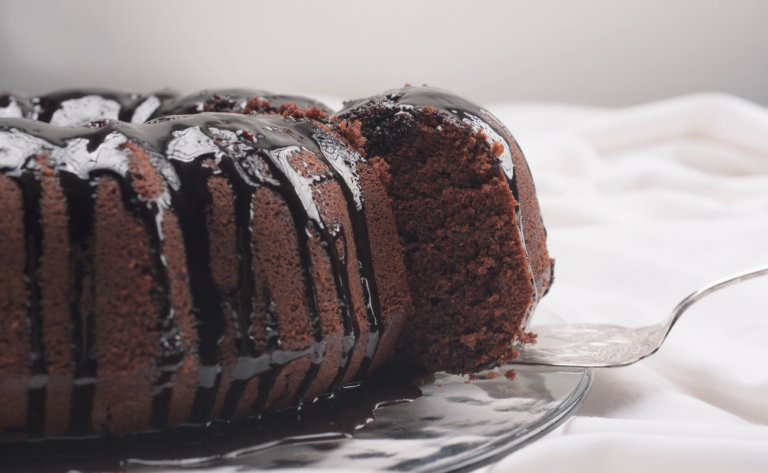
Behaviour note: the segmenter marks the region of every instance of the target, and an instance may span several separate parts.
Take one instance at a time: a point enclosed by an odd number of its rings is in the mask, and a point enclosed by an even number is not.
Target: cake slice
[[[462,374],[475,372],[489,365],[503,363],[517,356],[513,342],[530,342],[533,337],[525,332],[533,310],[552,282],[553,264],[546,249],[546,236],[530,172],[521,150],[508,130],[489,112],[449,92],[431,87],[406,87],[369,98],[348,102],[338,114],[339,119],[361,122],[361,133],[366,140],[362,150],[377,171],[389,197],[401,243],[404,247],[406,270],[415,313],[396,345],[397,359],[403,363],[417,363],[431,371],[445,371]]]

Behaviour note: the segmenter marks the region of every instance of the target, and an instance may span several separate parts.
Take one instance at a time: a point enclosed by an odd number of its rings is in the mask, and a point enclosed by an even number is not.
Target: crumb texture
[[[98,282],[95,286],[95,329],[97,368],[97,379],[93,411],[94,430],[101,433],[123,434],[149,428],[152,402],[151,386],[158,373],[153,371],[159,342],[158,321],[157,288],[155,284],[147,231],[142,223],[130,215],[124,207],[119,183],[111,178],[101,178],[96,193],[95,223],[94,280]],[[124,392],[133,392],[131,396],[125,397]]]
[[[26,424],[28,371],[30,364],[30,356],[27,348],[26,315],[26,307],[27,299],[24,286],[25,248],[22,191],[12,179],[0,174],[0,243],[0,302],[0,325],[3,329],[0,333],[0,374],[0,401],[3,407],[0,411],[0,429],[5,430],[22,427]]]
[[[491,363],[502,363],[515,357],[516,353],[511,345],[533,294],[524,251],[517,230],[514,209],[516,202],[487,142],[467,127],[448,118],[434,109],[424,108],[408,114],[402,113],[385,120],[363,120],[363,133],[367,135],[366,153],[385,187],[394,213],[400,241],[404,248],[409,287],[416,311],[396,348],[398,358],[405,362],[415,359],[427,369],[463,373],[474,372]]]

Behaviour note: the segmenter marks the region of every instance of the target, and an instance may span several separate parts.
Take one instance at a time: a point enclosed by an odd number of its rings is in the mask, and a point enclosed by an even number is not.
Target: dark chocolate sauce
[[[255,113],[275,111],[281,106],[290,103],[308,109],[315,106],[327,113],[332,114],[332,110],[320,102],[313,99],[301,96],[275,94],[257,89],[216,89],[206,90],[181,97],[168,89],[145,95],[101,88],[84,88],[58,91],[43,95],[35,96],[9,92],[0,92],[0,118],[29,118],[58,126],[71,127],[82,126],[97,120],[112,119],[135,124],[140,124],[152,119],[173,115],[186,115],[204,112],[244,112],[250,99],[259,99]]]
[[[72,358],[74,369],[74,383],[70,411],[69,430],[80,434],[91,431],[91,408],[94,399],[96,371],[95,347],[94,292],[93,249],[94,199],[92,186],[82,186],[79,177],[74,173],[60,172],[59,181],[66,196],[68,209],[79,209],[69,215],[68,231],[70,244],[69,258],[72,281],[72,292],[68,298],[72,324]]]
[[[352,438],[356,430],[374,419],[376,409],[413,401],[421,396],[421,390],[410,382],[411,376],[398,376],[393,373],[380,371],[362,380],[358,387],[341,389],[330,395],[322,396],[298,409],[294,408],[228,422],[215,421],[201,425],[186,425],[121,437],[107,436],[60,437],[29,441],[14,441],[0,442],[1,471],[18,473],[25,472],[63,473],[74,470],[84,472],[123,472],[127,466],[151,465],[159,468],[185,466],[213,466],[237,452],[238,457],[285,445]]]
[[[446,117],[450,117],[470,127],[475,132],[481,131],[486,135],[489,146],[499,142],[503,147],[503,152],[497,159],[517,204],[515,210],[519,234],[525,254],[534,293],[521,326],[526,327],[538,302],[543,295],[532,270],[528,251],[525,241],[523,222],[520,205],[520,198],[517,181],[517,175],[512,157],[512,146],[520,149],[519,145],[506,127],[491,113],[465,99],[445,90],[433,87],[406,87],[385,92],[380,96],[349,101],[338,113],[339,118],[348,118],[354,110],[374,104],[391,108],[391,115],[402,113],[409,113],[418,108],[432,107],[444,113]]]
[[[345,195],[353,228],[369,317],[372,313],[371,338],[376,340],[381,318],[371,261],[363,199],[354,164],[362,159],[319,123],[307,119],[210,113],[191,116],[167,117],[140,126],[109,120],[92,123],[88,128],[62,128],[21,118],[0,118],[0,171],[17,180],[24,192],[28,239],[40,248],[29,253],[28,274],[34,274],[32,289],[38,285],[34,263],[39,260],[42,230],[33,228],[39,221],[39,196],[34,157],[46,154],[52,171],[58,176],[67,204],[73,289],[70,299],[73,327],[73,364],[75,368],[69,424],[72,433],[89,433],[98,368],[95,353],[93,298],[93,256],[94,194],[97,180],[107,175],[119,183],[125,209],[145,226],[155,262],[152,275],[155,285],[159,336],[151,420],[153,429],[166,426],[175,371],[191,349],[196,351],[201,366],[199,384],[189,421],[202,423],[208,420],[221,383],[220,345],[225,323],[221,297],[211,276],[210,247],[203,210],[210,201],[206,181],[212,171],[202,163],[213,158],[234,189],[240,267],[238,271],[239,296],[236,307],[237,351],[240,359],[232,374],[235,379],[226,395],[222,416],[232,414],[248,380],[258,376],[259,394],[252,411],[261,409],[282,367],[301,356],[312,356],[312,368],[307,372],[293,403],[298,404],[309,390],[326,352],[312,271],[310,233],[316,234],[330,261],[345,336],[344,353],[334,387],[343,379],[361,328],[357,327],[346,264],[336,252],[336,238],[343,238],[343,228],[329,228],[323,221],[313,197],[311,184],[335,178]],[[313,344],[309,349],[287,349],[281,346],[278,324],[268,302],[264,310],[268,328],[266,349],[258,349],[250,336],[253,318],[254,280],[252,261],[251,205],[254,188],[268,187],[280,195],[290,209],[298,237],[306,301],[312,328]],[[162,218],[171,208],[178,217],[185,246],[194,313],[198,321],[199,346],[191,347],[183,340],[171,310],[170,286],[162,248]],[[133,186],[129,157],[124,145],[133,143],[149,154],[150,162],[163,180],[165,190],[156,198],[139,195]],[[288,158],[304,149],[316,155],[329,166],[326,174],[304,177],[289,164]],[[28,429],[32,435],[41,431],[44,420],[44,391],[37,392],[31,385]],[[32,344],[33,375],[45,374],[44,349]],[[31,338],[39,345],[40,318],[33,306],[30,310]],[[266,163],[270,178],[259,172],[260,162]],[[30,292],[30,300],[40,300]]]
[[[190,115],[205,112],[233,112],[248,113],[248,103],[254,98],[259,100],[256,107],[253,111],[257,113],[276,111],[283,105],[291,103],[301,108],[308,109],[314,106],[329,114],[334,113],[326,105],[313,99],[301,96],[273,94],[264,90],[254,89],[211,89],[166,101],[152,114],[151,119],[174,115]]]
[[[41,210],[38,204],[42,196],[42,190],[39,179],[33,173],[19,175],[17,181],[23,191],[25,246],[26,250],[25,282],[27,295],[27,325],[32,379],[28,392],[27,433],[33,435],[41,433],[43,427],[45,415],[45,388],[48,380],[47,361],[42,340],[41,301],[41,286],[38,284],[42,254],[43,236],[41,221]]]
[[[105,119],[113,119],[133,123],[143,123],[166,101],[176,95],[169,91],[162,91],[143,96],[138,94],[98,88],[82,89],[64,90],[38,96],[29,96],[10,92],[0,95],[0,117],[21,117],[38,120],[57,126],[73,127],[85,125],[93,121]]]

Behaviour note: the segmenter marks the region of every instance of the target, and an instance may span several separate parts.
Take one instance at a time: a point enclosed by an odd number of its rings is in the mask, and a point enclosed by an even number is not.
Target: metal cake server
[[[582,324],[548,325],[536,327],[531,330],[539,335],[536,343],[516,347],[521,356],[507,364],[521,364],[581,368],[613,368],[631,365],[655,353],[660,347],[676,322],[689,307],[706,296],[721,289],[768,274],[768,264],[720,279],[702,287],[681,301],[675,308],[667,320],[659,324],[634,329],[619,326],[595,324]]]

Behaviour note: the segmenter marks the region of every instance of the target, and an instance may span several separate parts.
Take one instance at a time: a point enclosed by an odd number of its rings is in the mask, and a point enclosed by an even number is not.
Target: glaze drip
[[[24,173],[17,178],[23,194],[26,257],[25,279],[27,298],[27,329],[29,336],[29,343],[31,371],[31,377],[28,395],[27,430],[30,435],[40,434],[42,430],[45,416],[45,389],[47,382],[47,361],[45,355],[45,348],[42,343],[41,308],[41,287],[37,282],[39,278],[43,235],[41,225],[41,214],[40,203],[42,190],[38,179],[31,173]]]
[[[352,153],[344,146],[340,146],[337,141],[326,139],[321,133],[312,136],[323,151],[328,163],[337,173],[337,180],[343,192],[352,224],[362,289],[365,308],[369,324],[369,339],[363,360],[356,375],[358,379],[365,374],[376,352],[384,328],[382,310],[371,257],[367,220],[365,216],[365,206],[360,185],[360,178],[357,172],[357,162],[362,159],[358,154]],[[348,344],[349,348],[346,354],[345,364],[341,368],[332,386],[337,386],[344,378],[350,362],[354,344]],[[345,327],[345,334],[350,333],[358,339],[360,328],[355,317],[352,317],[351,333]]]

